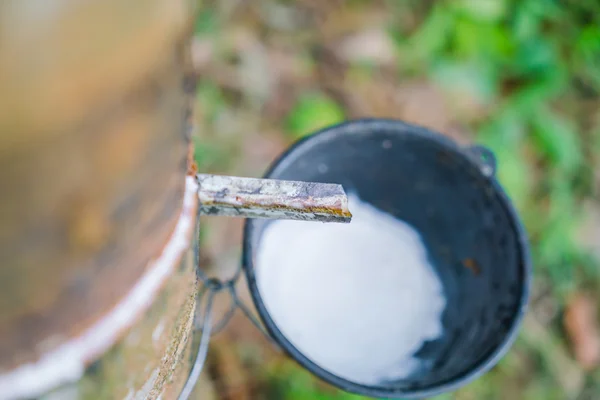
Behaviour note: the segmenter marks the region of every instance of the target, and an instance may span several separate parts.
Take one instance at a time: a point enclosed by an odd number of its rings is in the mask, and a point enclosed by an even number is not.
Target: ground
[[[531,307],[516,345],[494,370],[462,389],[437,399],[597,399],[600,391],[598,308],[600,301],[600,208],[598,202],[600,191],[600,4],[595,0],[467,0],[455,1],[224,0],[202,2],[192,53],[200,80],[196,99],[197,159],[201,172],[261,176],[271,161],[293,141],[322,127],[344,120],[368,116],[397,118],[430,127],[463,143],[478,142],[494,150],[499,164],[499,179],[518,208],[531,239],[535,275]],[[223,332],[213,338],[205,383],[219,399],[358,399],[322,384],[277,352],[239,312]],[[241,221],[236,219],[203,219],[203,267],[223,277],[236,268],[240,260]],[[242,282],[240,289],[242,298],[251,305]],[[220,310],[228,305],[223,298]]]

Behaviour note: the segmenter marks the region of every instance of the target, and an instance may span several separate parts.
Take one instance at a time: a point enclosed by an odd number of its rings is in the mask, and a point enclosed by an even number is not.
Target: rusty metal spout
[[[349,223],[352,216],[348,208],[348,199],[342,185],[310,182],[292,181],[198,174],[200,212],[204,215],[229,216],[251,218],[286,219],[312,221]]]

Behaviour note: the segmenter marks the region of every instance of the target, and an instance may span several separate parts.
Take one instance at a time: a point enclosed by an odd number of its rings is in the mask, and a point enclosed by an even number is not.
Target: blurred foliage
[[[321,94],[315,94],[311,93],[300,97],[298,101],[290,112],[287,123],[287,129],[293,138],[299,138],[311,134],[320,129],[342,122],[345,118],[343,109],[331,99]]]
[[[519,211],[530,235],[535,268],[536,288],[548,304],[549,314],[541,331],[527,330],[509,354],[489,373],[458,392],[441,396],[436,399],[596,399],[600,391],[600,371],[585,376],[583,387],[574,389],[571,375],[584,375],[578,368],[560,360],[569,359],[559,310],[563,309],[571,293],[585,287],[600,287],[598,261],[579,243],[578,234],[586,216],[582,203],[599,195],[600,145],[600,0],[353,0],[344,2],[340,9],[354,10],[366,19],[368,9],[385,7],[387,36],[391,39],[394,64],[390,83],[412,79],[432,82],[455,98],[467,97],[477,104],[477,111],[459,121],[471,132],[476,132],[475,140],[493,150],[498,160],[498,177]],[[295,67],[306,64],[307,52],[311,53],[310,68],[298,68],[296,88],[286,82],[289,94],[274,101],[279,107],[264,107],[267,111],[260,118],[274,120],[278,132],[284,132],[288,140],[294,140],[351,116],[348,103],[342,100],[344,93],[331,82],[336,75],[324,72],[328,59],[317,59],[315,49],[301,48],[313,31],[299,29],[296,37],[288,39],[294,28],[290,15],[305,16],[295,8],[297,3],[325,9],[335,2],[261,0],[255,14],[267,21],[278,18],[274,32],[254,22],[249,23],[262,39],[267,38],[288,48],[296,48]],[[303,370],[291,363],[268,373],[268,399],[293,399],[347,400],[361,398],[324,387]],[[240,105],[239,94],[231,94],[227,86],[203,79],[197,93],[205,130],[211,132]],[[213,36],[218,43],[226,35],[223,19],[233,14],[228,0],[203,10],[195,28],[199,36]],[[227,170],[232,148],[209,136],[198,148],[197,159],[202,169]],[[349,61],[343,82],[353,90],[370,84],[381,71],[376,62]],[[220,57],[235,59],[230,46],[216,51]],[[322,88],[305,78],[317,69]],[[388,90],[385,79],[377,94]],[[349,16],[345,23],[350,25],[359,23]],[[310,43],[314,47],[325,47],[328,43]],[[342,30],[339,17],[334,29]],[[287,39],[280,38],[277,32],[285,33]]]
[[[600,24],[600,1],[511,0],[463,0],[435,2],[416,31],[408,35],[400,34],[391,26],[402,59],[410,63],[400,66],[416,73],[423,71],[441,84],[468,86],[487,104],[492,104],[487,113],[474,127],[479,133],[479,141],[488,146],[497,154],[499,165],[499,178],[523,216],[533,243],[535,265],[549,275],[560,296],[575,286],[577,261],[585,256],[573,240],[580,218],[580,199],[587,194],[578,179],[594,162],[585,159],[582,144],[583,126],[569,118],[580,94],[573,83],[580,82],[586,92],[598,93],[600,89],[600,42],[598,35]],[[406,8],[400,7],[396,12],[405,12]]]
[[[363,399],[363,397],[333,389],[315,380],[310,373],[305,370],[298,368],[293,362],[285,361],[270,371],[270,382],[268,398],[283,400],[358,400]]]

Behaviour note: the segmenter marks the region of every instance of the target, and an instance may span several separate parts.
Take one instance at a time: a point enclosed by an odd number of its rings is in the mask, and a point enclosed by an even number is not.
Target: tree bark
[[[196,280],[191,245],[195,240],[196,210],[195,182],[185,174],[191,164],[190,96],[194,80],[188,46],[196,3],[192,0],[90,0],[81,2],[59,0],[29,1],[7,0],[0,5],[0,220],[0,397],[38,396],[58,390],[78,398],[175,398],[189,370],[188,350],[195,306]]]

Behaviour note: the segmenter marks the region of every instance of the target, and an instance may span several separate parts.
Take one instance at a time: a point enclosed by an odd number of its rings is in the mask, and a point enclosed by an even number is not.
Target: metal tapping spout
[[[242,217],[249,218],[285,219],[313,221],[350,223],[352,216],[348,208],[348,199],[342,185],[334,184],[266,179],[199,174],[196,176],[199,186],[200,214],[205,215]]]

